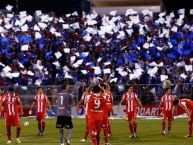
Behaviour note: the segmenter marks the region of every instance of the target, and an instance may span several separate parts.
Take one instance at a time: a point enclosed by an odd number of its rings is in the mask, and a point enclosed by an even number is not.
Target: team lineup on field
[[[83,103],[85,110],[85,129],[81,129],[81,134],[83,137],[78,144],[89,142],[93,145],[97,145],[101,144],[110,145],[110,142],[119,137],[114,135],[113,128],[108,118],[110,115],[114,114],[112,109],[113,103],[113,97],[111,92],[110,87],[106,78],[105,79],[101,82],[97,80],[90,79],[89,83],[78,104],[75,104],[72,93],[68,89],[68,85],[64,83],[61,87],[62,91],[56,95],[57,111],[57,118],[54,126],[59,133],[55,134],[60,140],[54,144],[67,145],[73,144],[71,142],[74,131],[78,129],[73,123],[71,116],[71,108],[76,105],[77,112]],[[22,103],[19,96],[15,92],[14,88],[10,87],[7,93],[3,93],[3,91],[1,88],[0,105],[0,112],[4,112],[5,121],[6,129],[1,133],[3,137],[1,138],[5,139],[5,134],[7,137],[6,144],[18,143],[19,144],[23,142],[20,138],[21,126],[20,117],[23,113]],[[156,132],[161,136],[165,136],[172,137],[175,132],[173,132],[173,125],[175,108],[179,105],[180,107],[184,109],[188,116],[188,133],[186,137],[192,137],[193,107],[193,102],[188,99],[184,99],[178,100],[172,93],[171,88],[166,88],[159,105],[159,109],[162,109],[163,114],[162,127],[162,131]],[[133,87],[131,84],[128,88],[127,92],[124,93],[120,102],[119,101],[118,113],[122,104],[126,105],[125,113],[128,124],[123,123],[127,127],[123,127],[121,123],[117,132],[120,133],[124,130],[127,130],[126,138],[131,138],[133,141],[139,139],[141,140],[137,130],[144,123],[139,124],[138,126],[136,116],[137,116],[136,111],[137,106],[143,107],[136,93],[134,93]],[[49,108],[50,112],[52,112],[52,108],[47,96],[41,87],[37,87],[37,93],[31,106],[30,115],[35,105],[36,107],[36,117],[38,129],[37,136],[42,137],[48,135],[46,130],[52,126],[46,126],[46,106],[50,107]],[[15,138],[13,135],[12,126],[16,127]],[[30,124],[27,120],[24,124],[25,128]],[[158,130],[161,130],[161,122]],[[77,121],[75,125],[79,125]],[[85,135],[83,131],[85,130]],[[128,128],[130,133],[129,135]],[[116,124],[114,120],[114,124]]]

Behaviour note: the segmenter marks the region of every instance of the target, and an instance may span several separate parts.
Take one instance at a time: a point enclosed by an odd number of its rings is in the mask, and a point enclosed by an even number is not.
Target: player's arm
[[[21,114],[22,116],[24,114],[23,110],[23,106],[21,102],[22,101],[17,102],[19,103]]]
[[[137,103],[140,108],[143,108],[141,101],[140,102],[139,98],[135,99],[137,100]]]
[[[5,98],[3,98],[1,102],[0,100],[0,105],[2,112],[5,111]]]
[[[77,103],[76,108],[77,112],[78,111],[80,106],[84,101],[81,97],[81,100]]]
[[[32,102],[31,108],[29,112],[29,114],[32,114],[32,111],[34,107],[35,106],[37,101],[34,99],[33,104]]]
[[[93,79],[92,77],[89,81],[89,85],[85,90],[85,92],[89,92],[91,90],[92,82],[93,84]]]
[[[99,85],[98,85],[100,88],[103,94],[104,92],[105,94],[105,89],[103,88]]]
[[[109,85],[107,77],[105,75],[104,80],[106,84],[107,90],[110,91],[110,85]]]
[[[159,104],[158,109],[159,111],[163,103],[163,99],[161,98],[160,104]]]
[[[70,105],[73,105],[71,106],[76,107],[75,102],[75,101],[72,94],[70,96],[70,102],[69,100]]]
[[[48,98],[47,97],[47,102],[46,100],[47,106],[48,106],[50,111],[52,112],[52,109],[51,104]]]

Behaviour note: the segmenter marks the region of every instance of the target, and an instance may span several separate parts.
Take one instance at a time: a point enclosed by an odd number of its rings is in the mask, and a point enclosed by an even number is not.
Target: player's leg
[[[129,129],[131,134],[130,138],[131,136],[133,139],[134,135],[133,137],[134,129],[132,121],[131,113],[127,113],[127,118],[129,125]]]
[[[59,136],[60,144],[63,145],[64,145],[64,128],[63,130],[64,124],[64,118],[62,116],[58,116],[57,119],[56,124],[56,128],[60,129],[59,130]]]
[[[21,130],[20,123],[20,119],[19,114],[15,115],[14,115],[12,119],[12,124],[15,128],[16,126],[16,139],[17,143],[21,143],[21,140],[19,139]]]
[[[72,121],[71,116],[66,116],[65,119],[66,120],[65,123],[66,121],[65,128],[67,129],[66,140],[66,144],[69,145],[70,145],[70,140],[72,131],[73,125]]]
[[[59,136],[60,144],[63,145],[64,143],[64,130],[65,129],[61,128],[59,130]]]
[[[137,137],[137,125],[136,120],[133,120],[133,128],[134,134],[133,132],[134,137]]]
[[[174,120],[173,113],[171,110],[168,115],[168,135],[171,134],[172,122]]]
[[[112,136],[111,128],[110,123],[108,118],[107,123],[107,127],[108,137]],[[112,108],[110,108],[108,112],[108,117],[110,117],[112,110]]]
[[[189,132],[188,136],[185,137],[191,137],[192,135],[192,129],[193,117],[193,113],[191,113],[191,117],[188,121],[188,124]]]
[[[104,139],[106,145],[108,142],[108,136],[107,123],[108,118],[104,118],[102,127],[104,132]]]
[[[137,135],[137,126],[136,117],[136,113],[134,111],[132,114],[132,118],[133,130],[133,134],[135,138]]]
[[[41,123],[42,125],[41,134],[43,137],[46,125],[46,118],[44,117],[46,117],[45,113],[41,113]]]
[[[45,119],[42,119],[41,122],[41,127],[42,125],[41,131],[41,135],[44,136],[45,135],[44,130],[45,132],[46,122],[45,124]]]
[[[97,145],[97,137],[96,139],[97,134],[96,127],[95,120],[89,119],[88,123],[89,121],[89,132],[91,137],[92,143],[93,145]]]
[[[7,144],[10,144],[11,142],[11,127],[12,121],[11,120],[11,116],[7,115],[5,117],[6,128],[7,134],[7,140],[8,138]]]
[[[166,134],[165,130],[166,126],[166,117],[167,119],[166,113],[163,113],[162,128],[162,135],[165,135]]]
[[[39,113],[36,114],[36,119],[38,123],[38,131],[39,129],[38,135],[40,136],[41,135],[42,127],[41,118],[41,114]]]
[[[98,120],[96,125],[97,135],[97,145],[99,145],[100,141],[100,134],[103,124],[103,120]],[[108,139],[106,143],[105,141],[105,144],[108,144]]]
[[[86,126],[85,135],[83,139],[81,139],[81,142],[86,142],[87,139],[89,134],[88,121],[88,116],[86,114],[85,119]]]

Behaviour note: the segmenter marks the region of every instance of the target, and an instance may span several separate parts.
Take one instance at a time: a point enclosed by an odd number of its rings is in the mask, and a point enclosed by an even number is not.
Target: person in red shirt
[[[163,114],[162,130],[162,135],[166,135],[165,129],[166,127],[166,121],[168,118],[168,134],[172,133],[171,132],[171,127],[173,119],[174,121],[173,112],[173,102],[175,98],[171,93],[171,88],[166,88],[165,90],[165,94],[162,96],[158,110],[159,109],[160,111],[161,106],[163,106],[163,110],[162,108]]]
[[[111,130],[110,123],[108,118],[113,111],[112,107],[113,105],[113,97],[112,93],[110,89],[110,86],[107,80],[107,78],[104,78],[105,82],[105,83],[102,84],[103,90],[104,88],[104,94],[106,97],[106,105],[107,117],[105,123],[106,121],[107,135],[109,137],[112,135]]]
[[[174,106],[180,105],[179,106],[184,109],[188,116],[188,120],[189,132],[187,136],[184,137],[192,137],[192,130],[193,116],[193,101],[192,101],[188,99],[183,99],[179,100],[175,100],[173,103]]]
[[[81,141],[81,142],[85,143],[87,139],[89,134],[88,121],[88,101],[92,93],[90,87],[91,89],[92,81],[91,79],[87,88],[86,86],[86,89],[81,98],[81,99],[78,104],[76,110],[78,111],[80,108],[80,106],[83,102],[84,104],[84,109],[85,113],[86,125],[85,137],[79,141]]]
[[[42,87],[38,87],[37,90],[37,94],[34,98],[34,100],[31,107],[30,111],[30,115],[31,113],[33,108],[36,104],[36,119],[38,122],[38,127],[39,131],[38,135],[41,136],[45,135],[44,134],[45,127],[46,123],[45,125],[46,109],[46,105],[48,104],[50,110],[52,113],[52,110],[50,102],[48,99],[48,98],[44,93]]]
[[[2,101],[2,102],[5,107],[5,120],[7,133],[7,137],[8,139],[7,144],[11,144],[11,126],[17,127],[16,128],[16,139],[17,143],[21,143],[20,138],[19,140],[20,134],[20,129],[21,131],[20,124],[20,118],[19,113],[22,114],[23,114],[23,110],[22,105],[20,99],[20,97],[19,96],[15,94],[15,90],[13,88],[9,88],[8,93],[9,94],[5,95]],[[20,108],[20,113],[19,111]]]
[[[129,129],[131,133],[131,137],[134,138],[136,138],[137,125],[136,120],[136,108],[138,104],[141,108],[143,107],[139,99],[138,100],[138,96],[137,94],[133,92],[133,88],[134,87],[130,86],[127,93],[123,94],[122,98],[119,104],[118,110],[120,110],[121,104],[124,102],[126,105],[126,116],[129,123]]]
[[[106,84],[102,84],[101,86],[99,84],[100,89],[101,88],[103,97],[104,97],[106,102],[103,112],[103,127],[102,125],[104,133],[104,137],[105,145],[109,145],[108,141],[108,137],[112,135],[109,133],[109,129],[107,128],[111,125],[109,125],[109,121],[108,119],[109,113],[110,113],[112,108],[110,108],[110,104],[112,101],[110,99],[111,96],[110,96],[109,92],[106,87]]]
[[[88,103],[88,118],[89,130],[91,137],[91,138],[93,145],[99,145],[100,139],[100,133],[102,128],[103,122],[104,110],[106,103],[106,101],[101,92],[101,88],[98,86],[94,86],[93,91],[93,92],[89,98]]]

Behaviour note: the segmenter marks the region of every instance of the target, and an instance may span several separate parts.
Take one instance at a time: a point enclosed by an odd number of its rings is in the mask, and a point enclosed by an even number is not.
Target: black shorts
[[[61,128],[72,129],[73,128],[73,124],[72,121],[71,116],[59,116],[57,117],[56,128]]]

